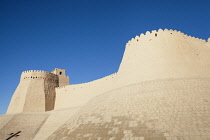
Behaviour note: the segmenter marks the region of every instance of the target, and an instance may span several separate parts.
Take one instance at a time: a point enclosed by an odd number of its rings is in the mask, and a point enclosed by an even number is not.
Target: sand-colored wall
[[[210,38],[208,38],[207,47],[210,47]]]
[[[210,116],[210,78],[190,78],[188,79],[166,79],[143,82],[123,87],[100,95],[92,99],[85,105],[61,127],[50,136],[47,140],[73,140],[77,139],[84,140],[91,140],[104,139],[108,140],[112,139],[119,140],[210,140]]]
[[[73,107],[79,107],[85,104],[92,98],[103,93],[125,86],[136,83],[160,79],[170,78],[174,79],[179,78],[210,78],[210,39],[207,41],[197,38],[189,36],[176,30],[161,29],[157,31],[147,32],[133,38],[127,43],[122,61],[119,68],[118,72],[103,78],[91,82],[74,85],[69,85],[69,79],[65,74],[65,70],[61,69],[56,69],[49,73],[42,71],[31,71],[23,72],[20,83],[13,97],[8,110],[8,113],[13,113],[25,111],[46,111],[54,109],[54,100],[55,102],[55,109],[59,109]],[[55,98],[55,87],[59,87],[56,90],[56,101]],[[33,77],[39,77],[34,79]]]
[[[58,87],[58,76],[54,74],[48,72],[42,71],[32,70],[30,71],[26,71],[22,73],[21,77],[20,82],[12,98],[9,106],[7,112],[7,114],[11,113],[28,112],[35,112],[46,111],[54,109],[55,95],[55,88]]]
[[[174,79],[179,78],[210,78],[210,40],[207,42],[204,40],[198,38],[192,37],[178,31],[165,29],[166,30],[161,29],[157,31],[147,32],[146,33],[131,39],[126,45],[124,55],[118,71],[114,76],[112,80],[109,76],[92,82],[82,84],[65,86],[66,87],[57,88],[56,91],[57,96],[55,105],[55,109],[82,106],[93,97],[105,92],[118,88],[139,82],[160,79],[170,78]]]
[[[117,74],[115,73],[100,79],[88,83],[72,85],[61,87],[56,88],[56,96],[55,109],[58,109],[72,107],[78,107],[83,105],[89,101],[92,98],[105,92],[115,89],[115,86]]]
[[[54,69],[51,73],[53,73],[57,75],[58,75],[59,81],[59,87],[65,86],[70,84],[69,81],[69,76],[66,76],[66,70],[62,69],[59,69],[58,68]]]
[[[58,75],[59,77],[59,87],[63,87],[64,86],[69,85],[69,77],[64,75]]]
[[[189,36],[177,31],[169,30],[165,29],[164,31],[160,29],[159,31],[146,32],[146,34],[142,34],[132,39],[127,43],[124,55],[118,72],[118,76],[119,80],[118,85],[122,86],[149,80],[161,79],[168,78],[173,78],[206,77],[210,78],[210,50],[209,43],[204,40]]]

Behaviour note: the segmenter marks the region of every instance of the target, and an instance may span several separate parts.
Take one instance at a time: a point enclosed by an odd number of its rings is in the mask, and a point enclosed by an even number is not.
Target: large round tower
[[[131,39],[126,45],[125,52],[121,63],[118,72],[118,76],[119,82],[117,83],[120,87],[140,82],[161,79],[169,78],[173,79],[180,78],[210,78],[210,57],[210,50],[209,43],[204,40],[198,38],[192,37],[178,31],[165,29],[166,30],[159,29],[158,31],[146,32],[146,34],[142,34]]]

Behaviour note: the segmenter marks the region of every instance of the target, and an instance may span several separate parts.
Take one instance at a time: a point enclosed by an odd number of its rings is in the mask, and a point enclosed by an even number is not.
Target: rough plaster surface
[[[14,115],[13,114],[11,115],[0,115],[0,128],[1,130],[4,126],[5,125],[12,119]]]
[[[65,76],[65,70],[61,69],[56,69],[51,72],[37,71],[27,71],[22,73],[20,82],[13,96],[8,109],[8,115],[4,115],[0,116],[0,139],[5,139],[9,133],[13,133],[21,130],[21,135],[15,139],[92,139],[101,139],[110,140],[114,139],[137,140],[172,140],[181,139],[191,140],[210,139],[210,103],[210,69],[210,37],[207,41],[189,36],[175,30],[160,30],[157,31],[147,32],[133,38],[127,43],[122,61],[119,68],[118,72],[97,80],[86,83],[74,85],[68,85],[69,81],[69,77]],[[22,112],[31,112],[29,113],[20,113]]]

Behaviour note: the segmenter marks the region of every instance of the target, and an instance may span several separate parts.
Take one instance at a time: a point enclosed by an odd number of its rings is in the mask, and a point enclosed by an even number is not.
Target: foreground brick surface
[[[177,79],[175,80],[169,79],[155,81],[145,82],[121,88],[101,95],[93,99],[72,118],[48,139],[109,139],[140,140],[185,140],[210,139],[210,79]]]

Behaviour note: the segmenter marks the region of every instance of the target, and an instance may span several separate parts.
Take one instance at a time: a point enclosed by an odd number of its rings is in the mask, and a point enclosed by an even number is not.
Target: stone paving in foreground
[[[76,114],[64,125],[47,139],[68,139],[75,140],[73,139],[108,140],[163,140],[210,140],[210,79],[179,79],[175,80],[171,79],[161,80],[144,82],[128,86],[106,93],[94,98]]]

